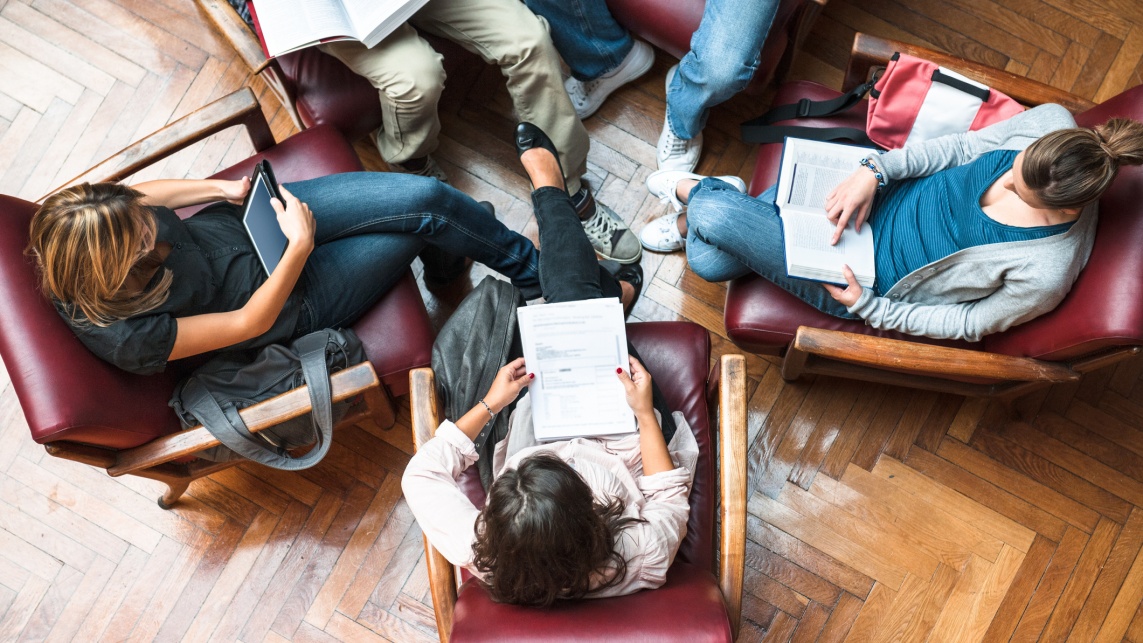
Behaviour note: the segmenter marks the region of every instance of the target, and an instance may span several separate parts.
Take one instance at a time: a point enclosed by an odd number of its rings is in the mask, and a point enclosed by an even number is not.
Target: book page
[[[825,199],[832,190],[859,167],[860,160],[873,150],[869,148],[792,138],[787,138],[784,147],[778,182],[777,206],[781,209],[785,207],[792,207],[803,211],[825,213],[824,208]]]
[[[844,230],[837,244],[829,243],[835,227],[826,218],[815,214],[792,210],[781,214],[787,267],[789,276],[839,284],[845,284],[843,266],[849,265],[858,281],[863,287],[871,287],[874,283],[876,274],[872,226],[868,224],[863,225],[861,233],[857,233],[852,224]]]
[[[617,366],[629,370],[625,325],[620,300],[612,298],[520,307],[517,311],[526,368],[536,376],[529,384],[536,440],[566,439],[573,437],[629,433],[635,430],[634,415],[627,403],[625,393],[616,373]]]
[[[343,37],[356,37],[353,27],[338,0],[259,0],[254,5],[265,46],[270,56],[274,56],[315,43],[324,39]]]
[[[356,33],[356,37],[368,47],[373,47],[400,26],[411,18],[413,14],[426,4],[428,0],[341,0],[347,15]]]

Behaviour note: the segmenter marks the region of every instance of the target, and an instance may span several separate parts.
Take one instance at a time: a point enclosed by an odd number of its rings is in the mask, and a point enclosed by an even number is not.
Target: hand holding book
[[[822,285],[834,299],[848,308],[856,303],[860,298],[863,290],[854,273],[847,264],[843,269],[843,274],[847,283],[847,288],[842,288],[833,284],[823,283]]]

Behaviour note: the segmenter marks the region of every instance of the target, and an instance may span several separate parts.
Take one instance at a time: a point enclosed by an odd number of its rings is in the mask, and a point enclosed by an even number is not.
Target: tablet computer
[[[285,204],[268,161],[262,160],[256,165],[251,178],[251,188],[245,199],[243,206],[243,223],[267,275],[271,274],[280,261],[288,243],[288,239],[282,231],[277,219],[277,214],[271,204],[271,198],[277,198]]]

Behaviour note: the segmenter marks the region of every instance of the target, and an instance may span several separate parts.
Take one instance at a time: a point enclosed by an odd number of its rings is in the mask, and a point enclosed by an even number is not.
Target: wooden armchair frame
[[[198,110],[131,145],[65,184],[120,180],[147,166],[227,128],[241,125],[245,128],[256,151],[261,152],[276,144],[252,90],[243,88]],[[161,437],[132,449],[116,450],[65,441],[50,442],[44,446],[51,455],[106,469],[110,476],[130,474],[161,481],[168,486],[168,491],[157,502],[165,509],[170,508],[194,480],[246,461],[241,460],[219,463],[197,460],[175,462],[202,450],[217,446],[221,443],[201,426]],[[396,422],[393,408],[371,363],[365,362],[331,375],[332,398],[337,403],[360,395],[360,400],[338,425],[345,425],[369,417],[381,427],[390,427]],[[303,386],[240,411],[240,415],[251,432],[257,432],[310,412],[308,388]]]
[[[1078,380],[1083,373],[1117,362],[1140,352],[1141,346],[1130,346],[1110,349],[1100,354],[1060,363],[964,349],[941,347],[909,341],[801,326],[785,352],[781,375],[791,381],[804,374],[815,373],[973,396],[1001,396],[1011,398],[1051,384]],[[1026,105],[1055,102],[1074,112],[1090,109],[1094,102],[1038,82],[937,51],[911,44],[859,33],[855,37],[842,88],[845,92],[870,79],[876,68],[885,66],[895,52],[910,54],[953,69],[1003,92]]]
[[[717,422],[712,425],[717,433],[717,469],[719,476],[718,533],[719,553],[717,564],[720,589],[725,601],[733,635],[737,636],[740,618],[745,558],[746,516],[746,470],[747,440],[746,417],[746,373],[745,358],[741,355],[723,355],[719,365]],[[425,536],[424,544],[435,618],[441,643],[448,643],[453,627],[453,616],[459,586],[457,569],[439,553]],[[412,428],[414,444],[417,449],[433,436],[440,422],[440,403],[436,393],[434,373],[429,367],[410,371]]]
[[[295,125],[299,130],[306,129],[297,112],[292,98],[282,82],[274,60],[267,58],[256,36],[233,8],[224,0],[195,0],[196,3],[223,38],[228,42],[254,75],[260,76],[279,100]]]

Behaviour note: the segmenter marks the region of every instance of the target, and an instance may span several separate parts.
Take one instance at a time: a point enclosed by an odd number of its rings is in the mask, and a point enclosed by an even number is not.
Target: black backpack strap
[[[820,141],[848,140],[860,145],[875,147],[881,147],[871,141],[864,130],[844,127],[822,128],[799,126],[761,126],[752,128],[747,133],[747,128],[743,127],[743,141],[749,143],[782,143],[786,137],[797,138]]]
[[[329,340],[328,331],[320,331],[303,337],[296,342],[303,374],[309,389],[312,408],[311,419],[314,424],[317,442],[314,448],[301,457],[294,458],[286,451],[273,445],[249,431],[237,413],[228,415],[209,391],[193,375],[185,382],[182,397],[185,409],[195,416],[221,443],[245,458],[276,468],[286,470],[300,470],[314,466],[324,458],[332,442],[332,395],[325,349]]]
[[[794,136],[816,140],[827,140],[846,139],[865,144],[871,144],[863,131],[852,128],[812,128],[792,126],[773,126],[772,123],[803,118],[827,117],[846,111],[858,103],[874,87],[874,81],[869,81],[833,99],[818,101],[803,99],[795,103],[776,106],[760,116],[741,123],[741,139],[748,143],[765,143],[782,142],[785,136]],[[820,134],[806,133],[814,130],[838,132],[825,138]],[[775,130],[786,130],[780,133]]]

